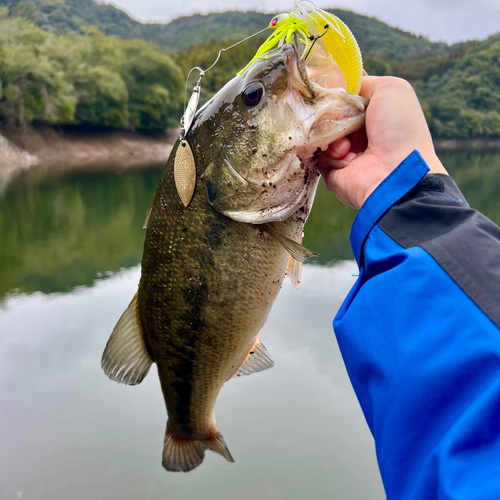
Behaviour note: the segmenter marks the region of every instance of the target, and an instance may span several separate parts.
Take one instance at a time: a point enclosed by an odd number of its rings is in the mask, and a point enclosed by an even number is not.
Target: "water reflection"
[[[40,184],[19,185],[7,192],[0,203],[0,300],[12,291],[28,293],[39,291],[44,293],[65,292],[82,285],[91,286],[95,281],[119,269],[131,267],[140,262],[144,237],[142,226],[145,214],[153,196],[161,171],[157,170],[122,175],[98,174],[74,176]],[[323,264],[352,257],[348,237],[355,211],[342,205],[322,186],[319,190],[314,213],[309,220],[305,243],[320,253],[319,263]]]
[[[348,498],[352,500],[380,500],[384,497],[375,460],[372,440],[349,383],[331,328],[332,316],[355,279],[356,265],[350,261],[329,269],[309,265],[305,270],[300,294],[286,285],[260,335],[277,363],[272,370],[227,382],[216,405],[217,421],[236,460],[235,465],[210,452],[201,467],[186,475],[164,472],[160,463],[166,416],[156,371],[152,371],[139,387],[127,387],[106,379],[100,368],[99,359],[112,327],[135,291],[139,275],[138,266],[97,283],[94,287],[77,289],[71,294],[34,295],[7,299],[0,321],[0,331],[12,334],[0,336],[0,360],[4,382],[1,398],[0,430],[2,434],[0,490],[2,498],[14,498],[22,491],[22,498],[52,499],[165,499],[173,500],[244,499],[301,499]]]
[[[483,152],[461,151],[462,152],[439,152],[439,156],[450,174],[455,180],[469,202],[470,206],[478,210],[500,226],[500,153],[491,151]]]
[[[82,285],[91,286],[95,281],[122,268],[128,268],[140,262],[144,237],[144,232],[141,228],[145,213],[153,196],[161,171],[155,170],[117,175],[108,173],[79,175],[45,181],[32,176],[25,183],[17,182],[0,200],[0,300],[13,291],[29,293],[36,291],[47,293],[67,291]],[[497,223],[500,223],[500,153],[443,152],[440,156],[471,204]],[[353,257],[349,243],[349,231],[357,211],[343,205],[321,183],[313,210],[306,227],[305,245],[321,254],[316,264],[326,265]]]
[[[155,171],[118,176],[111,174],[97,174],[77,176],[42,184],[21,185],[7,192],[0,202],[0,298],[13,290],[30,293],[36,291],[47,293],[68,291],[77,286],[92,284],[96,278],[124,267],[130,267],[140,262],[144,236],[142,224],[160,173]]]

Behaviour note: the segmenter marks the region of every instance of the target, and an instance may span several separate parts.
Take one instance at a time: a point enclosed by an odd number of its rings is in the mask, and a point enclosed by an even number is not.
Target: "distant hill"
[[[98,4],[91,0],[0,0],[0,6],[5,6],[9,8],[9,15],[15,17],[25,17],[46,31],[50,31],[57,35],[73,32],[78,32],[83,26],[95,26],[107,34],[126,39],[144,37],[143,26],[140,22],[134,20],[126,13],[111,5],[105,4]]]
[[[71,32],[77,32],[84,26],[95,26],[108,35],[116,36],[124,39],[141,38],[155,43],[170,53],[193,46],[208,40],[238,39],[259,31],[269,23],[272,15],[254,12],[231,11],[204,15],[199,14],[175,19],[167,24],[140,23],[112,5],[96,3],[92,0],[0,0],[0,6],[8,6],[10,15],[25,17],[43,29],[59,35]],[[341,9],[326,9],[338,16],[350,27],[358,41],[362,51],[387,60],[402,61],[446,54],[450,46],[441,42],[431,42],[425,38],[390,26],[374,18]]]
[[[419,79],[410,79],[419,97],[432,133],[437,137],[454,138],[470,138],[477,137],[496,138],[500,137],[500,34],[495,34],[482,41],[470,44],[461,57],[432,59],[428,61],[430,71]],[[427,62],[423,61],[422,67],[426,68]]]
[[[186,48],[204,41],[242,38],[260,30],[270,22],[273,14],[265,14],[250,12],[229,11],[227,12],[178,18],[165,25],[148,25],[147,31],[155,34],[151,40],[171,51]],[[376,56],[386,59],[400,61],[410,59],[418,59],[432,55],[441,55],[446,53],[450,46],[441,42],[431,42],[424,37],[418,36],[390,26],[372,17],[368,17],[351,11],[339,9],[325,9],[339,17],[349,26],[357,40],[363,52],[369,52]]]

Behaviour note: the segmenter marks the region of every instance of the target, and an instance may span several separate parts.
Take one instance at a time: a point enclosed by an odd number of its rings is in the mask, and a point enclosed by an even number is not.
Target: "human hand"
[[[392,77],[368,77],[364,77],[360,94],[370,100],[367,110],[365,127],[357,131],[347,138],[340,139],[331,143],[326,151],[319,156],[318,166],[329,190],[334,192],[342,202],[355,208],[360,208],[368,197],[376,188],[413,150],[417,149],[430,168],[430,173],[448,174],[435,153],[431,136],[417,97],[410,84],[404,80]]]

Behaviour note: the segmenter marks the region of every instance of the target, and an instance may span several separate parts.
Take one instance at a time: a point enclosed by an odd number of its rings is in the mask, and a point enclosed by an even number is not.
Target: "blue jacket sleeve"
[[[428,168],[415,150],[366,201],[353,224],[351,242],[360,270],[358,279],[334,320],[334,328],[349,376],[375,440],[377,457],[388,500],[500,500],[500,228],[469,207],[452,179],[444,175],[426,175]]]

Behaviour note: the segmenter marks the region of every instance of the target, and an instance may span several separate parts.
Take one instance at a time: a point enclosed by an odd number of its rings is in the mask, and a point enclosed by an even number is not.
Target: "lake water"
[[[232,464],[208,451],[203,465],[188,474],[168,473],[160,466],[166,416],[156,370],[152,370],[141,386],[129,387],[110,381],[100,369],[101,354],[113,327],[134,294],[139,278],[143,238],[142,223],[161,172],[153,170],[125,174],[97,173],[44,179],[28,173],[10,186],[0,200],[0,499],[86,500],[130,500],[145,499],[192,500],[319,499],[380,500],[385,499],[377,467],[373,441],[351,388],[330,323],[358,273],[347,239],[355,211],[343,206],[322,185],[306,228],[305,245],[321,253],[321,257],[304,266],[302,285],[296,292],[286,281],[260,337],[276,362],[272,370],[229,381],[222,390],[216,406],[217,423],[237,463]],[[440,155],[472,206],[500,224],[500,153],[447,152]]]

